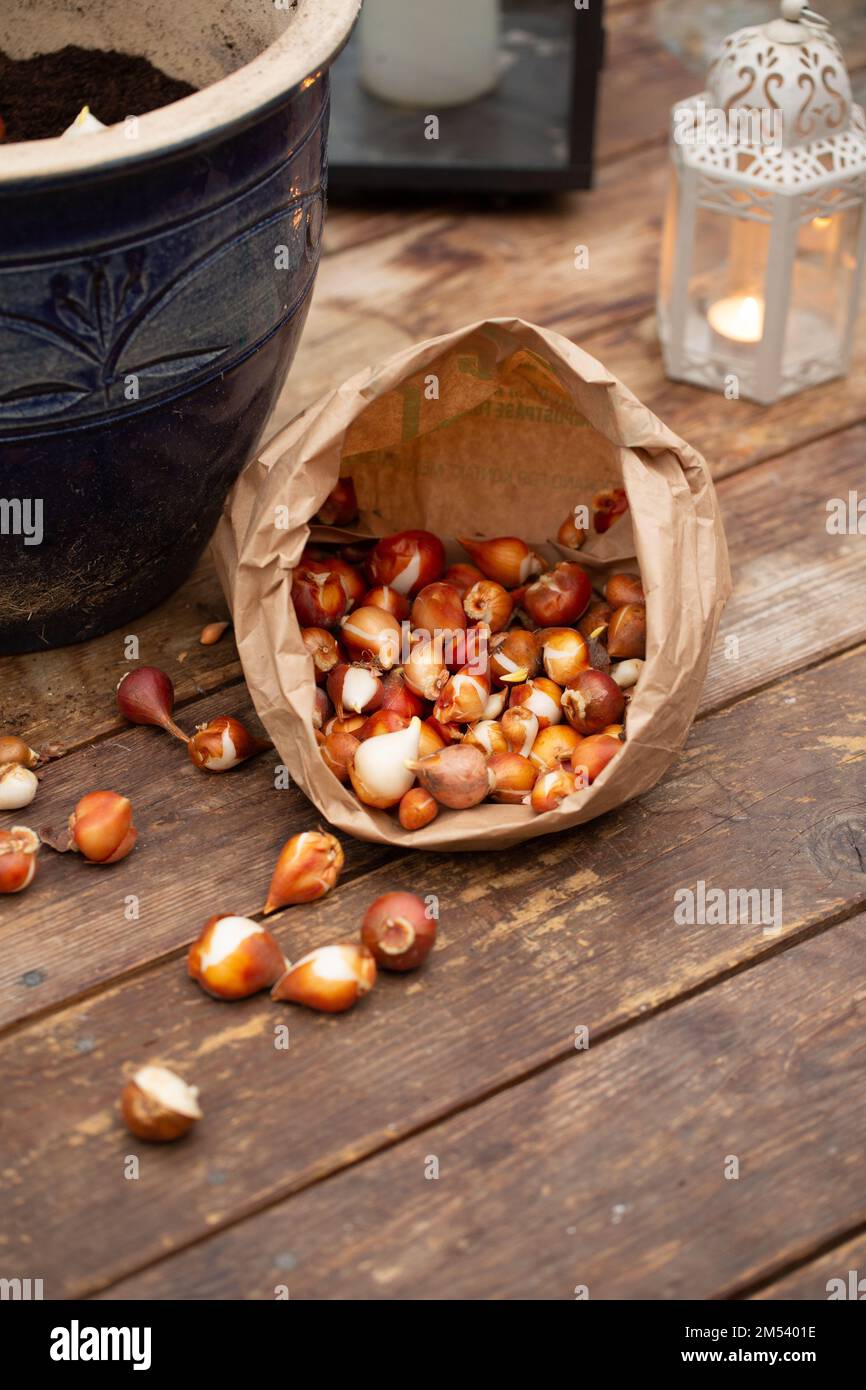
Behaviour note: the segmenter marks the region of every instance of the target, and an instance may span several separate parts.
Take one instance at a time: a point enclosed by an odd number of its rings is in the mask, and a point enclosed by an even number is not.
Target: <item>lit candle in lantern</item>
[[[764,320],[764,301],[755,295],[738,295],[721,299],[712,304],[707,311],[708,322],[714,331],[730,341],[750,344],[759,342],[763,336]]]
[[[434,110],[475,100],[494,87],[498,74],[499,0],[365,0],[360,21],[361,74],[363,83],[372,94],[392,103]]]

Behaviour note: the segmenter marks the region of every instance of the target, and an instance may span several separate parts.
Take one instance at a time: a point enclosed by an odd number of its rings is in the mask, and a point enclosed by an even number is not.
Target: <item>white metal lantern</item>
[[[674,167],[664,235],[658,304],[659,328],[666,370],[670,377],[767,404],[805,388],[847,373],[866,245],[866,119],[862,108],[854,103],[842,53],[826,22],[798,0],[782,0],[782,18],[729,35],[709,72],[707,90],[674,107],[671,148]]]

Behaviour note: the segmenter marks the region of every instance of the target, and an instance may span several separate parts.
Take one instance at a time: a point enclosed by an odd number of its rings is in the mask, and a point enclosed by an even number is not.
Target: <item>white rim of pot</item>
[[[287,30],[252,61],[231,74],[193,94],[139,117],[136,139],[129,139],[122,123],[76,139],[53,138],[0,145],[0,186],[100,173],[136,163],[161,152],[169,153],[202,139],[252,122],[258,114],[278,104],[290,91],[328,66],[346,43],[360,10],[362,0],[306,0]]]

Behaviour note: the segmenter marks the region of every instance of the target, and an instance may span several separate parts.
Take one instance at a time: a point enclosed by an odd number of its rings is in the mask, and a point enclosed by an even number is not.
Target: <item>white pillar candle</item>
[[[432,109],[473,101],[491,89],[496,83],[498,72],[499,0],[365,0],[360,23],[361,73],[365,88],[380,98],[398,104]]]

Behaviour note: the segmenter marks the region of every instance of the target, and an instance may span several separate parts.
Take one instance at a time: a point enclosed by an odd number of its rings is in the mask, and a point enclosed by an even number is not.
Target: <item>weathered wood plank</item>
[[[833,1280],[842,1280],[845,1290],[844,1297],[849,1299],[853,1296],[860,1302],[866,1297],[866,1284],[859,1281],[866,1279],[866,1234],[862,1233],[853,1239],[837,1246],[819,1258],[801,1266],[792,1272],[768,1285],[753,1296],[757,1300],[804,1301],[826,1300],[831,1293],[841,1296],[840,1285],[829,1283]]]
[[[569,1061],[111,1289],[111,1298],[273,1298],[280,1284],[296,1299],[573,1299],[582,1285],[592,1299],[716,1298],[820,1241],[853,1217],[866,1218],[862,1165],[866,1110],[849,1102],[866,1066],[866,920],[859,918],[737,977],[628,1033]],[[429,1180],[432,1159],[438,1162],[437,1180]]]
[[[296,788],[275,789],[276,753],[266,753],[227,774],[208,774],[193,767],[182,744],[157,730],[137,727],[48,765],[40,791],[23,823],[61,827],[81,795],[100,787],[130,795],[140,839],[133,853],[119,864],[105,867],[88,865],[77,855],[41,850],[38,878],[24,896],[0,897],[0,915],[5,947],[0,973],[0,1027],[142,966],[192,940],[202,922],[215,912],[255,913],[261,909],[279,849],[289,835],[318,825],[319,814]],[[245,686],[239,685],[195,703],[180,714],[187,728],[221,714],[232,714],[260,732]],[[388,851],[350,839],[346,844],[348,874],[382,862]],[[124,916],[129,895],[138,898],[139,919],[130,921]],[[24,820],[20,812],[0,814],[2,826]]]
[[[574,1048],[575,1026],[587,1026],[593,1040],[866,902],[862,785],[866,714],[862,707],[866,651],[793,678],[699,723],[679,769],[646,797],[583,830],[553,838],[532,852],[460,858],[413,854],[347,885],[321,904],[285,913],[276,928],[290,958],[316,944],[353,934],[369,900],[392,886],[439,895],[442,914],[442,941],[425,973],[413,979],[386,978],[353,1016],[331,1020],[256,999],[231,1007],[206,999],[185,977],[181,960],[167,963],[12,1034],[0,1045],[7,1175],[15,1190],[7,1224],[10,1259],[37,1252],[52,1293],[77,1293],[98,1285],[502,1086]],[[122,1180],[123,1156],[132,1149],[113,1112],[121,1068],[157,1056],[202,1087],[207,1119],[189,1144],[145,1155],[139,1183]],[[761,925],[677,925],[674,894],[701,881],[720,888],[781,890],[781,935],[766,935]],[[201,918],[221,906],[197,876],[194,900],[170,924],[178,939],[190,939]],[[275,1051],[274,1028],[284,1022],[291,1028],[290,1050]],[[26,942],[11,942],[20,961]]]

